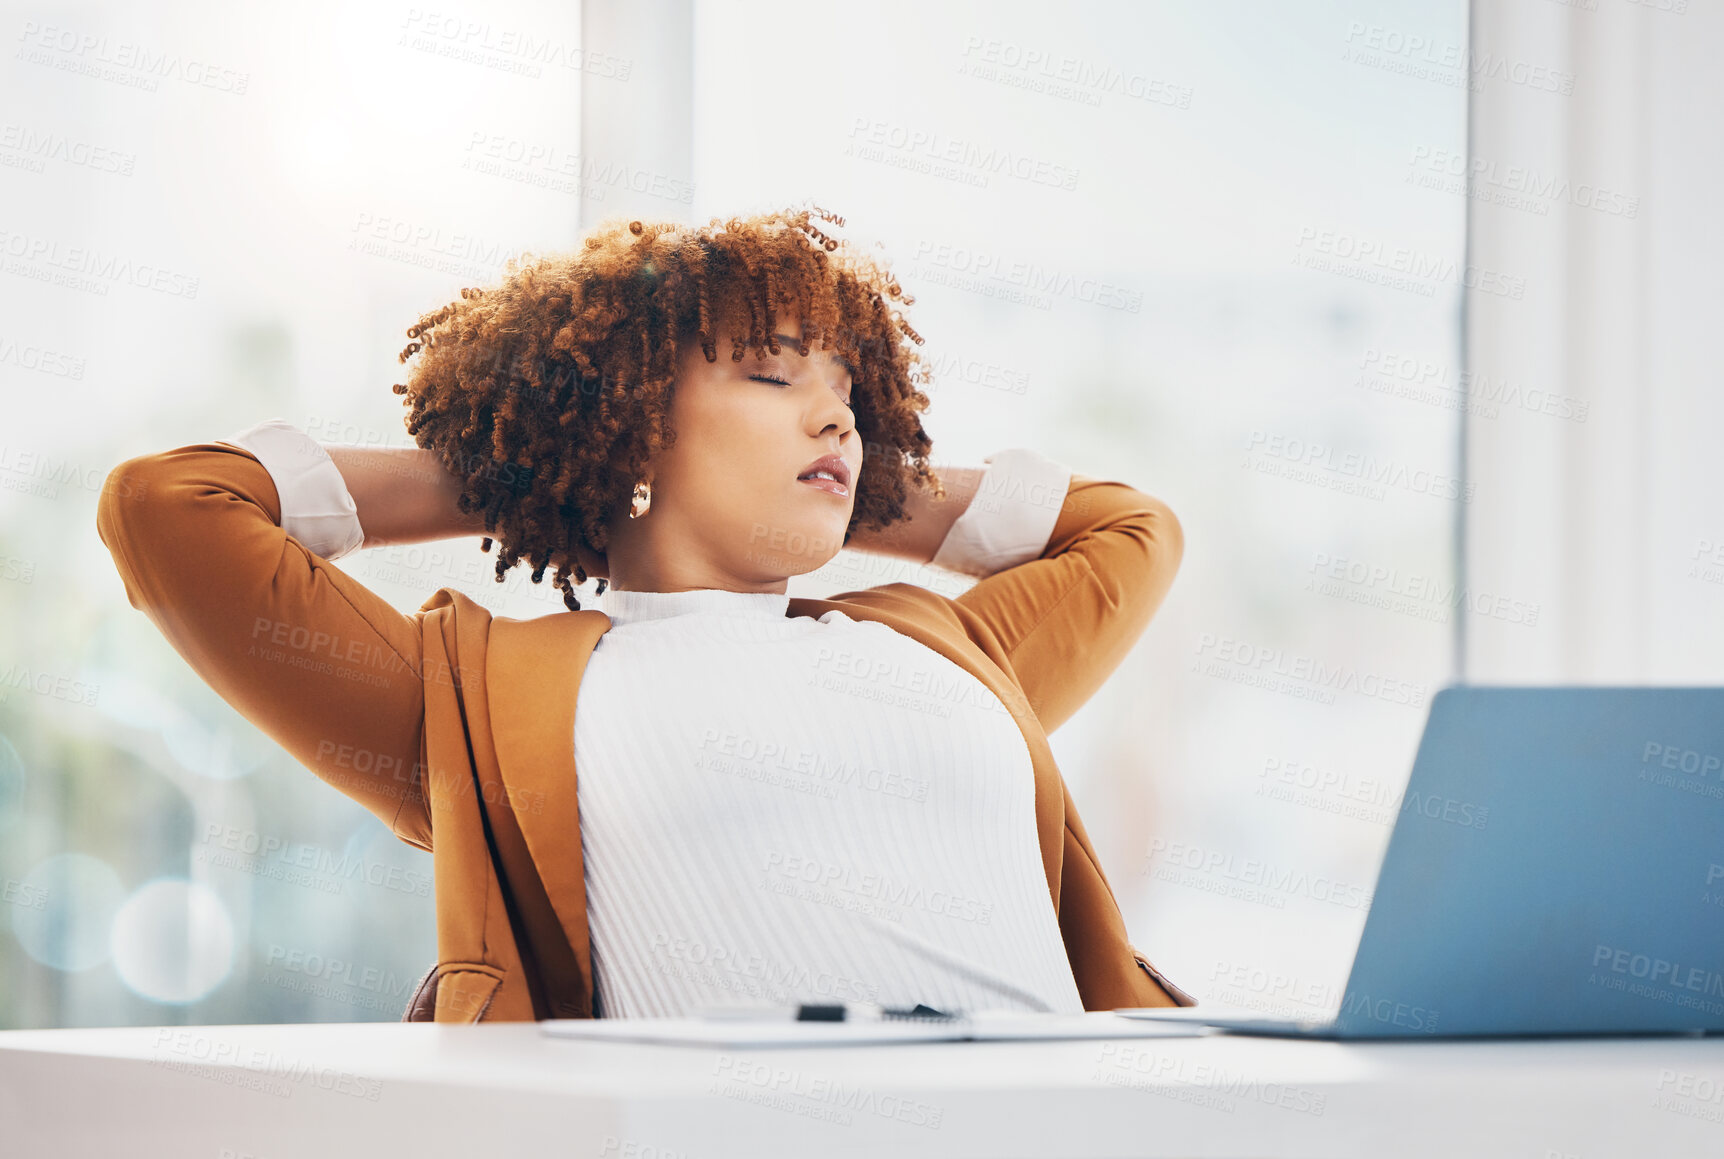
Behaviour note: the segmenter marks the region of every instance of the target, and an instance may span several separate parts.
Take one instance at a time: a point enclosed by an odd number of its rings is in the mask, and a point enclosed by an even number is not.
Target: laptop
[[[1129,1017],[1180,1019],[1246,1033],[1326,1039],[1398,1039],[1581,1034],[1703,1033],[1724,1030],[1724,687],[1495,687],[1454,685],[1435,694],[1338,1012],[1329,1020],[1203,1014],[1203,1008],[1132,1010]]]

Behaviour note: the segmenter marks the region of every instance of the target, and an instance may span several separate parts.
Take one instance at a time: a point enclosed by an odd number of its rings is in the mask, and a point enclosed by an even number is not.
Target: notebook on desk
[[[1437,1037],[1712,1032],[1724,1030],[1724,688],[1493,687],[1452,686],[1435,696],[1338,1012],[1332,1019],[1291,1020],[1207,1015],[1203,1006],[1122,1012],[1142,1020],[1200,1022],[1238,1032],[1332,1039],[1417,1039]]]

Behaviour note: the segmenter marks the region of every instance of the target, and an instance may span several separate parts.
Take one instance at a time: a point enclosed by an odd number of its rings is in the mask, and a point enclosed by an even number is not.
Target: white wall
[[[627,212],[658,218],[666,212],[666,193],[681,194],[691,183],[693,112],[692,0],[629,0],[625,3],[579,3],[582,50],[601,67],[583,71],[579,148],[595,175],[582,186],[578,227],[584,232],[607,217]],[[618,86],[606,61],[627,62],[628,84]]]
[[[1469,471],[1479,488],[1465,534],[1466,575],[1474,590],[1541,607],[1535,631],[1494,617],[1468,617],[1465,673],[1474,682],[1717,683],[1724,668],[1724,548],[1724,458],[1718,453],[1724,412],[1715,344],[1724,304],[1724,233],[1717,202],[1724,175],[1724,138],[1716,128],[1724,102],[1724,7],[1695,0],[1594,0],[1590,7],[1525,1],[1474,4],[1473,53],[1480,81],[1471,116],[1474,184],[1469,225],[1470,262],[1480,270],[1524,277],[1526,294],[1517,300],[1480,288],[1468,292],[1468,367],[1478,383],[1573,411],[1569,419],[1524,405],[1501,405],[1497,417],[1472,413],[1467,424]],[[1542,66],[1567,76],[1552,92],[1535,70]]]

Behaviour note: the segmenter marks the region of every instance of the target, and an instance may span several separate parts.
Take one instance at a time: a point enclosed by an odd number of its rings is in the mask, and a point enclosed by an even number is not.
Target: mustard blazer
[[[365,806],[406,843],[433,853],[438,957],[411,999],[403,1020],[474,1022],[596,1016],[573,749],[577,691],[586,661],[611,620],[593,608],[521,620],[495,615],[458,591],[442,587],[409,616],[283,531],[273,477],[249,451],[218,440],[135,457],[113,468],[97,505],[97,531],[115,561],[128,597],[214,690],[319,777]],[[787,615],[816,617],[834,608],[853,619],[878,621],[928,646],[971,673],[1000,698],[1020,728],[1032,759],[1040,855],[1075,981],[1085,1009],[1196,1004],[1130,945],[1122,916],[1051,753],[1047,736],[1091,696],[1133,647],[1169,589],[1183,552],[1180,526],[1165,504],[1124,484],[1075,475],[1043,556],[981,579],[956,599],[901,581],[821,599],[791,598]]]

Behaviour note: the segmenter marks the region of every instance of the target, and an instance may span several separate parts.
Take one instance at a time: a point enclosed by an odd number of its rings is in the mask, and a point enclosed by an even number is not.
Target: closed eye
[[[784,386],[791,386],[790,382],[774,376],[758,374],[750,376],[750,380],[768,382]],[[854,409],[853,397],[841,399],[847,407]]]

